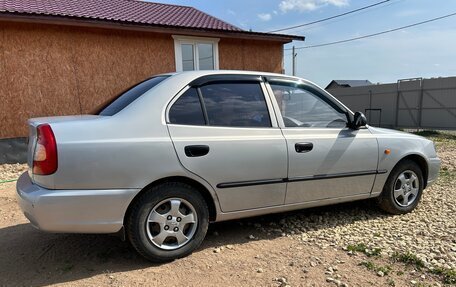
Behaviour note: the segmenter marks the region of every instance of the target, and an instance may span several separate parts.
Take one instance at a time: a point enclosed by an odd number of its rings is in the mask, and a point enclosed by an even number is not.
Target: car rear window
[[[97,114],[103,116],[110,116],[114,115],[126,107],[146,92],[163,81],[170,76],[157,76],[148,79],[128,89],[102,108],[100,110]]]
[[[170,123],[174,124],[189,125],[204,125],[206,124],[203,112],[198,94],[196,88],[190,88],[174,103],[169,112],[169,117]]]

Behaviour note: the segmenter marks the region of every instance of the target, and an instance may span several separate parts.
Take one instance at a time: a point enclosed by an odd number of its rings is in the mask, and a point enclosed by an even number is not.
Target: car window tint
[[[190,88],[173,104],[169,111],[169,119],[170,123],[174,124],[191,125],[205,125],[205,121],[198,94],[196,88]]]
[[[207,85],[200,88],[208,117],[209,125],[216,126],[239,127],[271,127],[271,123],[268,111],[263,92],[259,83],[220,83]]]
[[[292,86],[276,84],[270,84],[278,104],[286,127],[312,127],[323,128],[321,127],[334,128],[345,127],[347,123],[347,118],[345,112],[337,110],[313,92],[307,90],[302,88]]]
[[[98,115],[105,116],[111,116],[117,113],[122,110],[142,95],[160,83],[164,80],[170,76],[158,76],[146,80],[136,85],[122,93],[112,101],[104,107],[100,109]]]

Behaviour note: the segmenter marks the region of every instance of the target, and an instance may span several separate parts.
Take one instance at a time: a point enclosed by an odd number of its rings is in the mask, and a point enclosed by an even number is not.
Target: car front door
[[[286,184],[283,179],[287,177],[287,150],[286,143],[273,112],[270,98],[265,96],[266,89],[261,77],[251,76],[208,76],[191,84],[170,103],[167,115],[168,129],[180,161],[186,169],[207,181],[215,190],[223,212],[228,212],[281,205],[285,202]]]
[[[347,127],[348,118],[347,111],[342,105],[315,87],[305,83],[270,79],[268,89],[275,99],[274,105],[281,115],[276,115],[287,143],[289,159],[288,182],[286,198],[286,204],[318,201],[327,199],[353,197],[370,193],[377,172],[378,152],[377,141],[367,128],[356,130]]]

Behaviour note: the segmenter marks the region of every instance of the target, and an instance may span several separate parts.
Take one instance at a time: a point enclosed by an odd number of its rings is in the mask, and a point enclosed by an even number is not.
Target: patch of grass
[[[456,140],[456,134],[448,132],[443,131],[427,130],[422,130],[424,131],[413,132],[413,134],[419,135],[428,138],[430,138],[436,141]]]
[[[424,262],[415,255],[409,252],[405,253],[399,253],[395,252],[391,258],[397,262],[401,262],[407,265],[413,266],[418,270],[422,270],[425,266]],[[442,281],[446,284],[452,285],[456,285],[456,269],[449,269],[438,267],[434,268],[430,268],[426,270],[431,273],[442,277]],[[397,271],[397,275],[405,274],[401,271]]]
[[[402,271],[398,271],[395,273],[399,276],[405,275],[404,274],[404,272]]]
[[[392,259],[398,262],[401,262],[406,264],[407,265],[411,265],[415,267],[416,269],[420,270],[425,267],[425,263],[414,254],[409,252],[405,253],[399,253],[397,252],[392,255]]]
[[[446,167],[442,167],[440,170],[439,174],[438,183],[446,185],[447,184],[449,184],[456,180],[456,172],[448,170]]]
[[[347,248],[348,251],[357,252],[363,253],[364,254],[369,257],[376,256],[380,256],[381,254],[381,248],[369,248],[363,243],[358,243],[360,244],[352,245],[348,245]]]
[[[373,262],[369,261],[363,261],[360,263],[358,264],[365,267],[369,270],[370,270],[374,271],[375,269],[375,264]]]
[[[381,254],[381,248],[373,248],[368,255],[369,256],[380,256]]]
[[[447,269],[438,267],[431,270],[429,271],[432,273],[443,277],[443,279],[444,283],[449,284],[456,285],[456,270],[454,269]]]
[[[348,245],[347,248],[348,251],[357,252],[364,252],[367,248],[367,246],[363,243],[358,243],[360,244],[352,245]]]
[[[446,167],[442,167],[439,172],[439,176],[442,177],[449,178],[456,177],[456,173],[454,172],[449,171]]]
[[[364,261],[359,264],[360,265],[366,267],[368,270],[376,272],[376,273],[380,271],[383,272],[384,275],[388,275],[391,271],[392,270],[391,266],[388,265],[382,266],[377,265],[371,261]]]
[[[414,134],[419,135],[425,137],[431,137],[435,136],[433,137],[440,135],[440,132],[433,130],[425,130],[421,131],[413,132]]]
[[[383,272],[384,275],[388,275],[392,269],[391,266],[387,265],[383,266],[378,266],[376,270],[378,273],[379,271]]]
[[[388,286],[394,286],[392,287],[396,286],[396,283],[395,282],[392,278],[388,278],[387,282]]]

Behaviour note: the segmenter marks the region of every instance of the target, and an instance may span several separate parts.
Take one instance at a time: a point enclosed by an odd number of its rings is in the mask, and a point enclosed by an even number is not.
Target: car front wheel
[[[410,212],[416,207],[420,200],[423,190],[424,183],[423,176],[421,169],[415,162],[408,160],[404,160],[397,165],[392,171],[385,184],[382,193],[379,198],[379,206],[387,212],[394,214],[402,214]]]
[[[164,262],[173,260],[187,255],[200,246],[206,234],[208,226],[209,218],[208,208],[204,199],[196,189],[184,183],[165,183],[154,187],[141,195],[134,203],[129,217],[127,221],[127,234],[130,241],[133,246],[139,253],[150,261],[159,262]]]

